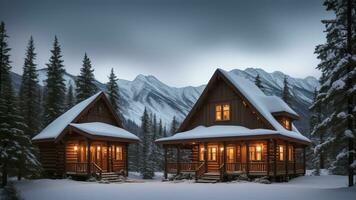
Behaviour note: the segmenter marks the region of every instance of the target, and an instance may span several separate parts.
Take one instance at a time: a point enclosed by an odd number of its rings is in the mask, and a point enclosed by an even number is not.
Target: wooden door
[[[208,164],[208,172],[218,172],[219,168],[219,152],[218,145],[208,145],[208,156],[207,160]]]

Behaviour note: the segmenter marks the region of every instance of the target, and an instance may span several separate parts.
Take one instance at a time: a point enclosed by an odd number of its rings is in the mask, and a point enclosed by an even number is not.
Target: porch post
[[[226,142],[223,142],[223,162],[224,166],[223,164],[223,171],[225,175],[226,172],[226,163],[227,157],[226,146]]]
[[[286,142],[286,148],[285,163],[285,172],[286,178],[288,175],[288,171],[289,157],[289,144],[287,140]]]
[[[204,157],[205,169],[205,173],[209,172],[208,171],[208,146],[206,142],[204,144]]]
[[[268,138],[267,142],[266,147],[267,145],[267,155],[266,162],[267,164],[266,168],[267,172],[267,176],[269,176],[270,168],[270,161],[269,163],[270,159],[270,141]]]
[[[107,163],[107,171],[110,172],[111,170],[110,171],[109,158],[109,142],[107,142],[106,145],[107,148],[106,149]]]
[[[305,176],[306,170],[306,148],[304,145],[303,150],[303,172]]]
[[[274,145],[273,143],[274,149],[274,177],[278,176],[277,175],[277,158],[278,160],[277,153],[277,149],[278,147],[276,139],[274,139],[273,141]]]
[[[293,143],[293,170],[295,176],[296,174],[296,147]]]
[[[181,158],[179,157],[181,157],[180,152],[180,146],[178,145],[176,146],[177,150],[177,174],[180,174],[181,169],[181,165],[180,162]]]
[[[168,171],[167,166],[167,146],[165,145],[163,145],[164,149],[164,177],[166,180],[168,176],[167,175],[167,169]]]
[[[246,169],[246,174],[249,175],[250,168],[250,164],[249,149],[249,141],[246,141],[246,162],[247,160]]]
[[[91,159],[90,150],[91,142],[88,138],[87,141],[87,172],[89,176],[91,173]]]
[[[128,162],[129,164],[128,160],[129,156],[128,158],[128,145],[130,144],[126,143],[125,148],[125,169],[126,175],[128,178],[129,173],[129,169]]]

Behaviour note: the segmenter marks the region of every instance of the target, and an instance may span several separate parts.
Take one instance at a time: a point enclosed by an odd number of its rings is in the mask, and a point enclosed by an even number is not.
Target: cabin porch
[[[280,139],[261,139],[263,140],[208,141],[201,141],[170,144],[164,144],[165,154],[165,179],[168,173],[177,174],[187,172],[194,173],[197,180],[206,173],[219,176],[221,180],[225,174],[245,174],[249,176],[267,176],[271,178],[284,177],[292,177],[305,174],[305,145]]]

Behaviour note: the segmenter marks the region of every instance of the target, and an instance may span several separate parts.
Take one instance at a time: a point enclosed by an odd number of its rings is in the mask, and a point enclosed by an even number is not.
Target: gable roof
[[[108,124],[100,122],[91,122],[87,123],[71,123],[70,126],[85,132],[85,133],[90,135],[95,136],[111,137],[120,138],[133,141],[139,141],[140,139],[135,135],[122,128]]]
[[[300,139],[299,135],[302,136],[298,130],[293,126],[291,131],[286,129],[277,121],[273,115],[273,113],[284,112],[288,113],[292,116],[299,117],[297,113],[291,108],[281,99],[275,96],[268,96],[263,93],[255,84],[250,81],[246,79],[233,74],[230,74],[224,70],[220,69],[217,69],[204,90],[202,94],[193,107],[191,111],[187,116],[178,130],[180,132],[185,131],[189,121],[200,106],[207,95],[210,89],[216,80],[221,78],[223,80],[229,85],[231,86],[233,90],[243,98],[249,106],[259,114],[263,122],[269,127],[273,130],[286,133],[290,132],[293,133],[288,135],[298,134],[298,139]],[[303,139],[309,142],[310,140],[303,136]]]
[[[70,123],[74,123],[79,119],[77,118],[88,109],[90,108],[90,105],[92,105],[100,99],[103,99],[104,101],[108,106],[110,111],[114,116],[115,120],[117,121],[118,125],[122,127],[121,121],[117,115],[113,110],[104,92],[101,91],[77,104],[57,118],[53,121],[38,134],[34,137],[33,138],[32,140],[56,140],[63,132],[68,126]]]

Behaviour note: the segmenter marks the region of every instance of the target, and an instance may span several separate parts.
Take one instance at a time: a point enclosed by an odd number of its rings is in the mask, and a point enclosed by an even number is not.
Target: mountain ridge
[[[173,87],[164,83],[152,75],[145,75],[139,74],[132,80],[118,79],[120,99],[120,112],[125,118],[133,121],[140,125],[140,118],[145,107],[152,113],[156,113],[157,117],[162,119],[163,123],[168,126],[173,117],[176,116],[181,122],[199,97],[206,85],[196,86]],[[260,68],[246,68],[245,70],[235,69],[229,71],[228,73],[233,73],[254,82],[255,77],[259,74],[264,87],[264,92],[268,95],[272,95],[281,96],[282,92],[284,76],[287,76],[290,84],[290,91],[294,99],[292,107],[301,117],[300,121],[296,122],[296,126],[303,132],[307,132],[309,128],[309,112],[308,108],[312,101],[314,89],[319,86],[318,80],[314,76],[309,76],[305,78],[294,78],[279,71],[269,73]],[[71,84],[75,87],[76,76],[70,74],[66,72],[64,77],[66,82],[67,87]],[[39,84],[44,87],[46,76],[46,68],[37,70],[39,77]],[[16,84],[15,89],[17,89],[19,81],[20,75],[13,73],[13,82]],[[101,90],[106,91],[105,84],[96,80],[96,84]]]

